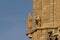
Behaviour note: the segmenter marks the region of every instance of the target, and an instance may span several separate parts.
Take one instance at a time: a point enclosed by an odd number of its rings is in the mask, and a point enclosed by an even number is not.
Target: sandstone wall
[[[47,32],[49,31],[45,30],[39,30],[35,31],[32,35],[32,40],[48,40],[48,33]]]
[[[41,21],[42,26],[44,26],[49,27],[47,26],[53,27],[53,20],[54,22],[55,27],[56,26],[60,26],[60,0],[33,0],[33,11],[34,17],[38,15],[39,14],[41,18],[42,22]],[[53,3],[54,3],[54,4],[53,5]],[[54,14],[53,15],[53,13],[54,13]]]

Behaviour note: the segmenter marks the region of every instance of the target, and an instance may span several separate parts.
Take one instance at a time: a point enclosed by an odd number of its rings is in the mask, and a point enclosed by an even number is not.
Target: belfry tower
[[[60,40],[60,0],[33,0],[33,14],[32,12],[33,16],[29,15],[31,14],[29,12],[28,18],[28,22],[27,23],[28,27],[28,31],[26,35],[33,40]],[[32,25],[33,25],[33,26],[32,27]]]

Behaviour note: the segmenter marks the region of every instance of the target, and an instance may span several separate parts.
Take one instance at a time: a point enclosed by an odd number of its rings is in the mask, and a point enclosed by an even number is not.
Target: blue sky
[[[27,17],[29,10],[32,14],[32,0],[0,0],[0,40],[28,40],[30,39],[26,36],[27,28],[26,24],[27,20]]]

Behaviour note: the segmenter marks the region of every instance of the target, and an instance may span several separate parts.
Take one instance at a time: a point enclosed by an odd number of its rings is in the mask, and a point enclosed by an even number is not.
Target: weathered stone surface
[[[32,40],[37,40],[37,32],[34,32],[32,35]]]
[[[55,16],[55,23],[56,21],[55,26],[60,26],[60,0],[55,0],[56,4],[55,2],[54,8],[55,6],[55,12],[54,10]]]
[[[48,25],[52,27],[53,25],[53,20],[54,22],[55,27],[56,26],[60,26],[60,0],[33,0],[33,13],[35,18],[37,15],[40,15],[42,21],[41,25],[42,23],[42,26],[47,26],[48,28]]]
[[[33,18],[34,18],[38,15],[40,15],[41,21],[41,27],[38,27],[41,29],[37,29],[37,31],[32,32],[32,40],[50,40],[49,37],[49,32],[52,32],[52,40],[54,40],[57,35],[58,39],[59,40],[60,40],[60,30],[59,32],[60,24],[60,0],[33,0]],[[35,18],[33,21],[34,21],[33,25],[34,23],[34,27],[38,25],[35,24]],[[54,37],[54,38],[53,39],[53,37]]]

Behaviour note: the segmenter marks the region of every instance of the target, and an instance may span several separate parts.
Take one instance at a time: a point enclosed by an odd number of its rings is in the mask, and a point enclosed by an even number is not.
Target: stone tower
[[[33,0],[33,16],[32,16],[32,21],[31,22],[32,22],[33,27],[30,28],[30,30],[29,27],[28,28],[29,30],[28,31],[27,34],[26,34],[29,38],[31,38],[32,40],[60,40],[60,0]],[[30,23],[31,24],[31,23]],[[28,25],[29,26],[29,25]]]

